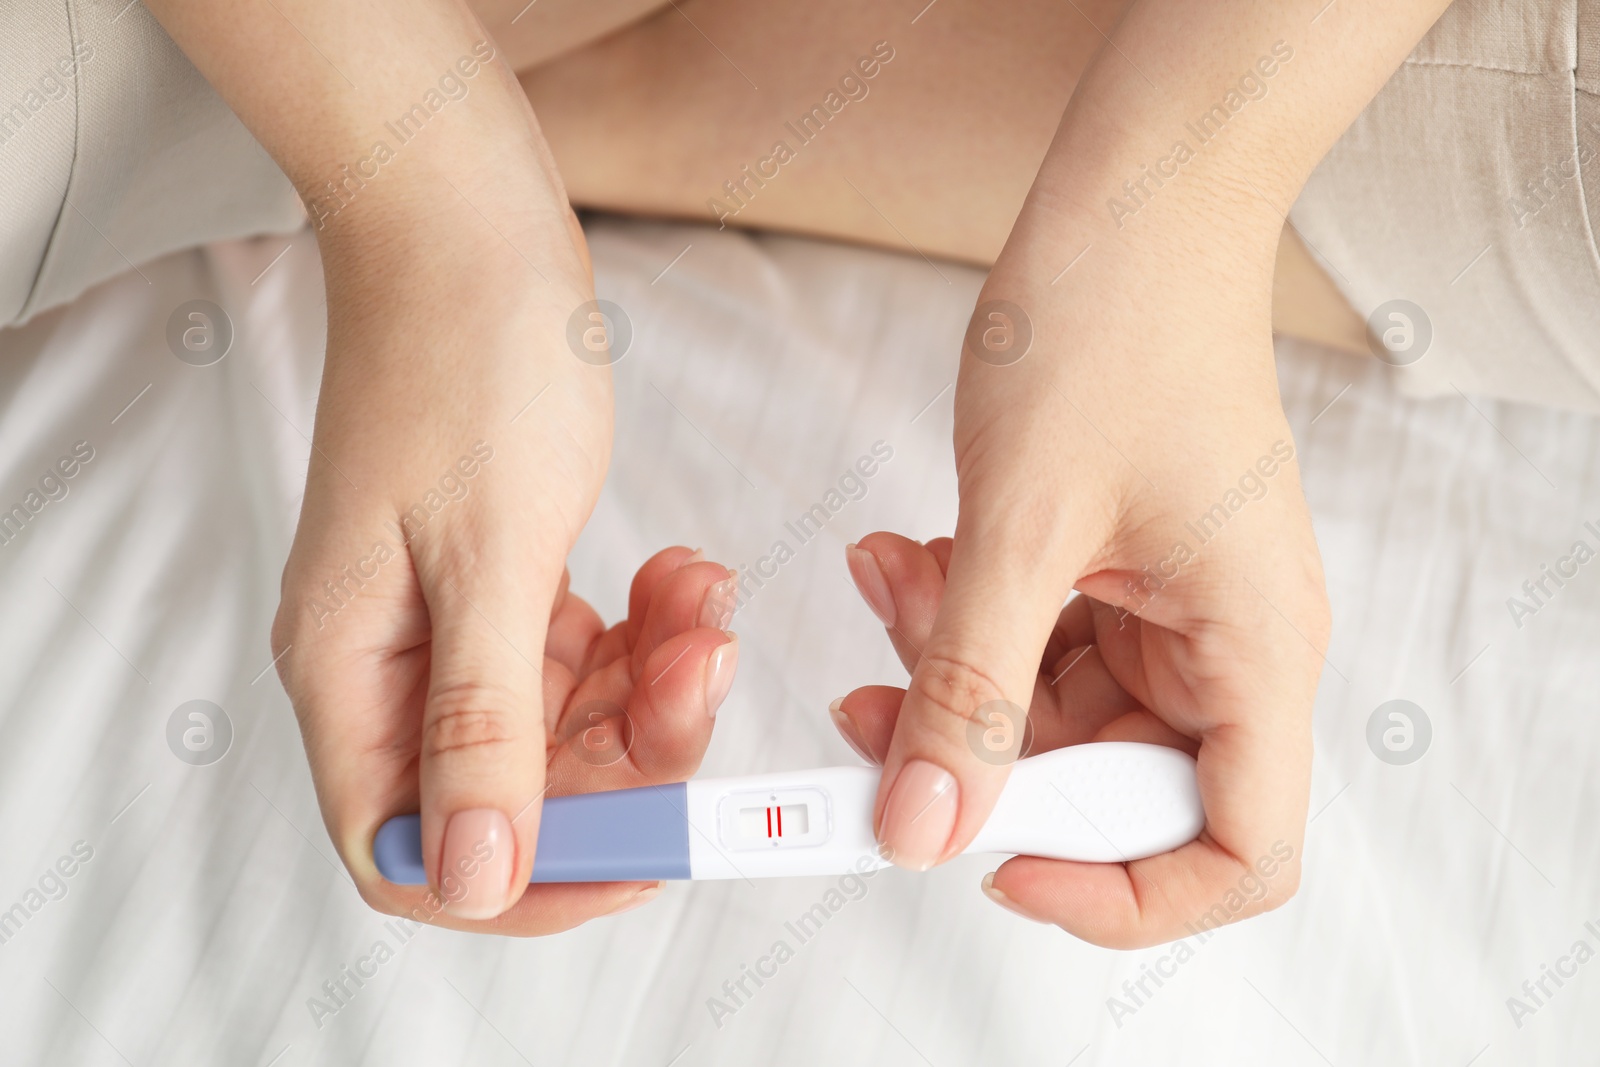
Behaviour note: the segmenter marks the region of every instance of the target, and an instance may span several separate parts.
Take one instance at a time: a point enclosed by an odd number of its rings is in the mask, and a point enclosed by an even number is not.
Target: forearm
[[[402,0],[377,6],[345,0],[256,0],[224,5],[202,0],[149,0],[153,13],[290,178],[305,202],[330,272],[355,272],[385,249],[398,244],[405,251],[507,240],[535,266],[569,252],[547,240],[552,233],[565,237],[566,199],[521,89],[467,6],[457,0]]]
[[[1007,259],[1034,260],[1053,277],[1065,264],[1060,251],[1092,248],[1083,265],[1125,257],[1218,277],[1217,267],[1253,272],[1245,281],[1266,301],[1279,231],[1287,212],[1312,170],[1447,5],[1446,0],[1386,4],[1369,0],[1338,0],[1318,15],[1320,3],[1262,4],[1236,0],[1198,5],[1172,0],[1148,0],[1131,8],[1080,81],[1008,245]]]

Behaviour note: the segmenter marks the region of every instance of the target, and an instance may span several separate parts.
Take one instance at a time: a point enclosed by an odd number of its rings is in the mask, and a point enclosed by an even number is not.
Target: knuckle
[[[1288,586],[1289,602],[1298,606],[1297,614],[1309,641],[1320,654],[1325,653],[1331,641],[1333,621],[1331,607],[1321,566],[1314,549],[1311,558]]]
[[[287,688],[292,680],[300,673],[309,653],[328,646],[327,635],[319,632],[319,621],[314,613],[307,609],[307,598],[302,596],[298,587],[292,586],[285,589],[277,606],[269,631],[269,646],[276,672]]]
[[[986,703],[1005,698],[1002,688],[987,672],[965,661],[929,653],[924,655],[912,680],[909,695],[942,732],[963,729],[977,721],[977,710]]]
[[[493,687],[475,683],[466,683],[435,692],[430,696],[429,711],[424,727],[421,748],[424,759],[471,751],[490,753],[510,748],[522,738],[518,716],[511,710],[515,705],[508,694]]]
[[[311,642],[302,640],[303,636],[297,627],[298,622],[286,599],[279,606],[269,633],[269,644],[273,670],[290,700],[291,707],[304,733],[314,718],[315,702],[308,697],[305,646]],[[291,654],[296,645],[303,646],[301,655]]]
[[[1297,893],[1301,883],[1302,865],[1297,856],[1292,860],[1280,863],[1269,877],[1259,875],[1253,867],[1244,864],[1239,879],[1228,886],[1228,890],[1195,922],[1202,923],[1208,922],[1215,926],[1229,925],[1274,911],[1288,903]],[[1242,898],[1242,904],[1234,903]]]
[[[271,627],[269,638],[270,648],[275,663],[279,664],[280,677],[284,668],[281,665],[284,654],[295,642],[298,636],[296,625],[298,621],[297,614],[291,611],[287,600],[280,602]]]

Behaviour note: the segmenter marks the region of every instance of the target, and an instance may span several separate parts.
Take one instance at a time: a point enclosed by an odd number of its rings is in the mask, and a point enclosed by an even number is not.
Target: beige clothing
[[[1363,317],[1399,298],[1422,308],[1433,336],[1423,357],[1394,371],[1401,388],[1419,394],[1473,393],[1600,412],[1600,260],[1592,224],[1600,209],[1600,0],[1457,0],[1319,167],[1291,213],[1293,225]],[[287,180],[141,5],[62,0],[9,0],[0,11],[0,323],[15,322],[72,299],[101,280],[173,250],[226,237],[293,230],[304,213]],[[1335,2],[1307,30],[1307,42],[1346,15]]]
[[[0,324],[23,321],[42,310],[71,300],[94,284],[167,253],[217,239],[267,232],[290,232],[304,223],[304,213],[287,178],[172,42],[142,4],[86,0],[6,0],[0,4]]]
[[[1600,411],[1600,260],[1594,228],[1600,209],[1600,0],[1529,3],[1457,0],[1317,169],[1291,213],[1292,222],[1358,312],[1366,316],[1391,299],[1409,300],[1423,309],[1432,324],[1432,345],[1420,359],[1393,372],[1403,390],[1420,395],[1474,393],[1588,411]],[[1321,20],[1340,17],[1336,3]]]

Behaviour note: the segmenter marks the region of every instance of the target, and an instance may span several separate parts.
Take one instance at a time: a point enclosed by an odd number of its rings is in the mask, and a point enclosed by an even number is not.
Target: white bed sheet
[[[0,912],[81,840],[94,854],[0,946],[0,1007],[6,1064],[677,1064],[1507,1064],[1591,1062],[1600,1040],[1600,963],[1583,966],[1517,1027],[1505,1002],[1583,938],[1600,950],[1600,792],[1600,566],[1587,567],[1519,630],[1505,602],[1600,520],[1597,420],[1472,398],[1417,402],[1398,397],[1379,367],[1297,345],[1280,345],[1281,382],[1328,571],[1336,627],[1316,711],[1317,753],[1305,884],[1281,911],[1214,935],[1174,970],[1167,948],[1119,954],[1013,918],[978,893],[984,860],[965,858],[924,876],[885,871],[803,945],[783,925],[819,901],[834,880],[672,886],[652,907],[552,938],[520,942],[424,929],[319,1026],[307,1002],[392,932],[355,895],[322,828],[291,712],[269,664],[267,636],[309,449],[324,322],[315,245],[307,234],[197,249],[147,265],[0,339],[0,508],[7,508],[80,439],[96,456],[0,555]],[[877,440],[895,451],[878,476],[735,619],[745,652],[703,773],[744,773],[853,760],[824,713],[828,700],[861,683],[902,679],[885,639],[845,578],[841,545],[879,527],[930,538],[954,525],[950,390],[960,336],[982,277],[975,271],[886,253],[690,226],[600,220],[589,226],[600,292],[629,310],[637,335],[617,370],[618,444],[602,500],[573,560],[573,584],[614,618],[635,564],[666,543],[702,544],[711,558],[750,565]],[[171,309],[198,297],[228,308],[238,333],[230,354],[208,369],[178,362],[163,336]],[[224,706],[237,734],[221,763],[192,768],[168,752],[164,725],[177,704],[200,697]],[[1435,728],[1431,751],[1410,767],[1380,763],[1364,741],[1368,714],[1396,696],[1424,706]],[[796,955],[718,1027],[706,1003],[782,938]],[[1114,1018],[1107,999],[1157,964],[1174,974],[1132,1014]]]

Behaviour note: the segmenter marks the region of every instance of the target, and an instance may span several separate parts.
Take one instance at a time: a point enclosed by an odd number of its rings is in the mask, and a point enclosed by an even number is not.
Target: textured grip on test
[[[545,798],[530,883],[679,880],[691,878],[685,783]],[[392,884],[411,885],[426,884],[420,841],[420,816],[408,815],[391,818],[379,830],[374,841],[374,858],[380,873]]]

